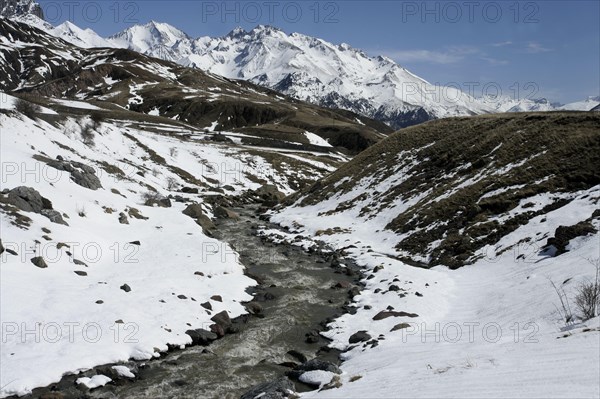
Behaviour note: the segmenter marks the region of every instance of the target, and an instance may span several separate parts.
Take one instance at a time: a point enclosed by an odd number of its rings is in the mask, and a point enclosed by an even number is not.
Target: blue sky
[[[248,30],[259,24],[271,24],[289,33],[298,32],[319,37],[337,44],[345,42],[372,55],[387,55],[414,73],[433,83],[455,85],[477,96],[494,93],[498,90],[510,97],[545,97],[553,101],[568,102],[600,95],[600,0],[544,1],[339,1],[187,1],[59,1],[39,0],[50,23],[57,24],[67,19],[82,27],[89,27],[105,37],[136,23],[143,23],[153,20],[169,23],[192,36],[222,36],[239,25]]]

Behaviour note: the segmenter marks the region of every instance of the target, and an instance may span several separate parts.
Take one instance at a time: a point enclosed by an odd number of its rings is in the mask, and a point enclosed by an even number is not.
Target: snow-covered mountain
[[[39,4],[32,0],[0,0],[0,16],[5,17],[11,17],[29,15],[33,15],[43,19],[44,17],[43,11]]]
[[[600,103],[597,98],[562,106],[544,99],[475,98],[455,88],[433,85],[386,57],[372,57],[344,43],[336,45],[321,39],[297,33],[288,34],[274,27],[260,25],[248,32],[238,27],[225,36],[192,38],[184,32],[168,24],[152,21],[146,24],[132,26],[106,39],[89,29],[82,30],[68,21],[55,28],[36,16],[20,11],[18,20],[31,24],[71,43],[84,48],[101,47],[127,48],[148,55],[235,79],[243,79],[276,90],[292,97],[326,107],[345,109],[383,122],[394,128],[400,128],[439,118],[490,113],[565,110],[590,110]],[[36,9],[33,1],[19,0],[20,10]],[[18,9],[13,4],[12,8],[4,7],[6,14]]]
[[[203,37],[194,39],[167,24],[152,22],[145,25],[136,25],[108,39],[119,47],[124,47],[153,56],[174,61],[186,66],[195,67],[231,78],[247,80],[279,91],[290,96],[324,106],[347,109],[385,122],[394,127],[402,127],[433,118],[484,113],[493,111],[487,105],[453,88],[434,86],[386,57],[372,57],[346,44],[335,45],[324,40],[297,33],[288,34],[274,27],[260,25],[248,32],[238,27],[223,37]]]
[[[186,52],[192,40],[188,35],[168,24],[152,21],[144,25],[135,25],[119,33],[112,36],[107,39],[115,47],[127,48],[144,54],[171,61],[176,61],[182,58],[182,54]]]

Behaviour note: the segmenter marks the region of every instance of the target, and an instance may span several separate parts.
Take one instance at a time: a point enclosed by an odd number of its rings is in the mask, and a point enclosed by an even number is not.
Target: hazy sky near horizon
[[[259,24],[273,25],[288,33],[297,32],[321,38],[336,44],[346,43],[371,55],[385,55],[431,83],[456,86],[478,97],[498,92],[511,97],[545,98],[565,103],[584,99],[589,96],[600,96],[600,0],[544,1],[318,1],[179,1],[144,0],[140,1],[38,0],[49,22],[56,26],[67,19],[83,28],[90,28],[103,36],[109,36],[137,23],[146,23],[151,20],[169,23],[193,37],[206,36],[222,36],[238,26],[250,30]]]

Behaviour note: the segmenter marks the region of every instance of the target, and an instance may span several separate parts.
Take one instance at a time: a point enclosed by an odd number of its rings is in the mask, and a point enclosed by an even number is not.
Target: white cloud
[[[466,46],[453,46],[441,51],[437,51],[418,49],[420,50],[400,50],[384,51],[382,54],[400,63],[415,62],[420,62],[440,64],[450,64],[462,61],[466,55],[476,54],[480,51],[474,47]]]
[[[487,61],[490,65],[497,66],[505,65],[509,64],[509,61],[505,60],[498,59],[490,57],[481,57],[481,59]]]
[[[525,50],[527,53],[534,54],[548,52],[554,51],[553,49],[547,48],[536,42],[529,42]]]
[[[503,47],[508,46],[513,44],[513,42],[511,41],[503,41],[505,42],[501,42],[490,44],[494,47]]]

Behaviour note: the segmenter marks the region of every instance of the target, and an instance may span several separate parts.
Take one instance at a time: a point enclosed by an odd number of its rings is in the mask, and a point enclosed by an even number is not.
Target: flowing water
[[[259,303],[263,306],[262,317],[249,317],[246,323],[240,323],[242,329],[239,333],[228,335],[206,347],[198,346],[172,352],[158,359],[148,362],[137,371],[139,379],[133,382],[127,381],[93,390],[89,395],[98,398],[238,398],[253,385],[276,379],[290,369],[278,364],[295,360],[287,352],[291,350],[300,351],[310,359],[327,342],[321,337],[319,342],[310,344],[305,342],[305,333],[319,328],[319,324],[327,318],[340,313],[340,309],[348,298],[346,290],[330,289],[336,282],[350,278],[339,274],[318,254],[309,254],[296,248],[265,243],[253,234],[253,226],[265,223],[256,219],[254,206],[235,210],[240,213],[240,220],[224,220],[218,226],[218,238],[231,244],[241,256],[241,260],[251,274],[262,278],[261,292],[271,293],[276,298]],[[337,354],[333,352],[319,357],[335,361]],[[73,387],[67,393],[61,388],[61,392],[70,396],[78,391]],[[307,388],[297,385],[300,390]]]

